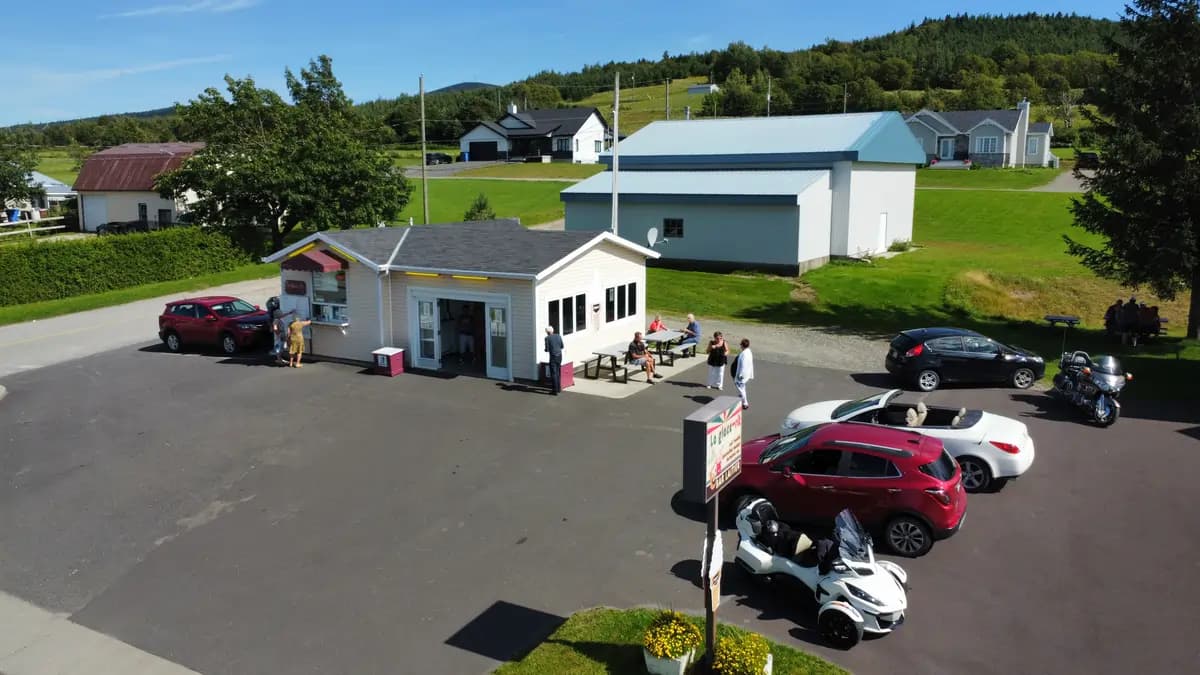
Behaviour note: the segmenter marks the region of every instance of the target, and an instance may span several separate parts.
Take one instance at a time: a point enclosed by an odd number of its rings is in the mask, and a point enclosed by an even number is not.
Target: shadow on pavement
[[[703,504],[697,504],[689,501],[684,498],[684,492],[680,489],[671,497],[670,504],[672,510],[676,515],[695,522],[703,523],[707,523],[707,517],[706,506]]]
[[[503,662],[521,658],[543,641],[567,620],[557,615],[503,601],[497,601],[446,640],[445,644]]]
[[[733,562],[727,562],[722,566],[721,583],[722,604],[727,604],[731,601],[728,596],[734,596],[733,602],[740,606],[747,607],[758,612],[757,619],[765,621],[776,620],[786,620],[795,625],[788,632],[793,638],[813,645],[824,645],[816,630],[816,616],[818,608],[810,592],[801,584],[785,577],[774,579],[751,575]],[[670,570],[675,577],[690,583],[697,588],[701,589],[700,560],[690,559],[676,563]]]
[[[515,382],[499,382],[495,385],[502,390],[508,392],[517,392],[544,395],[551,395],[551,391],[549,387],[545,386],[526,384]]]
[[[1046,394],[1019,393],[1010,395],[1011,400],[1032,406],[1034,410],[1021,413],[1021,417],[1031,417],[1053,421],[1074,422],[1087,425],[1088,421],[1081,410],[1077,410],[1067,402],[1055,399]]]
[[[857,383],[864,386],[881,389],[908,388],[902,386],[900,381],[893,376],[887,373],[882,373],[874,372],[872,373],[854,373],[850,375],[851,379]]]

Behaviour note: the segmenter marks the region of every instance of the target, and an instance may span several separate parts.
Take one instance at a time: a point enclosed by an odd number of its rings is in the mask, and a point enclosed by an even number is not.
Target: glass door
[[[436,369],[440,368],[439,349],[439,325],[437,305],[436,301],[429,299],[418,299],[418,348],[414,361],[420,367],[430,369]]]
[[[939,154],[941,159],[952,159],[954,154],[955,139],[951,138],[942,138],[940,142]]]
[[[488,303],[486,307],[487,324],[487,374],[488,378],[510,380],[509,349],[509,332],[507,322],[507,309],[505,305]]]

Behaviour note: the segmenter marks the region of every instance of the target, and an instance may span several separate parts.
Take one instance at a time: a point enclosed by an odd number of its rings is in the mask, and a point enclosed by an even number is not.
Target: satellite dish
[[[652,247],[658,242],[658,229],[655,227],[651,227],[647,232],[647,237],[648,245]]]

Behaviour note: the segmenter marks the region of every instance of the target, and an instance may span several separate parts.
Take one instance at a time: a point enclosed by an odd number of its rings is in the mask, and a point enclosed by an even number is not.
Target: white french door
[[[420,368],[435,370],[440,367],[440,323],[438,305],[435,299],[417,299],[417,343],[413,363]]]
[[[955,139],[951,138],[943,138],[939,140],[939,157],[942,159],[952,159],[954,154]]]
[[[508,311],[506,303],[494,303],[490,302],[486,304],[487,330],[486,342],[487,374],[488,378],[510,380]]]
[[[486,377],[502,380],[512,380],[512,359],[513,341],[511,321],[511,300],[508,295],[493,293],[446,288],[424,287],[409,287],[408,298],[409,343],[412,350],[412,363],[418,368],[437,370],[442,367],[441,358],[442,351],[440,329],[442,317],[438,308],[439,300],[482,303],[485,320],[483,346],[477,344],[475,348],[484,352]]]

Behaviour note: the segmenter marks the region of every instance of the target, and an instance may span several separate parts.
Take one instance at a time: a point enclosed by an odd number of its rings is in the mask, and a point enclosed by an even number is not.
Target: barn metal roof
[[[619,146],[621,166],[628,169],[681,168],[696,166],[755,169],[770,168],[804,168],[844,161],[921,164],[926,157],[899,113],[895,112],[667,121],[656,121],[633,134]],[[611,152],[601,156],[601,161],[611,165]]]
[[[829,176],[829,170],[779,171],[639,171],[621,172],[619,179],[619,201],[624,202],[656,202],[673,201],[727,203],[785,204],[796,205],[800,194]],[[611,203],[612,172],[602,172],[567,188],[560,193],[560,199],[565,202],[601,201]]]
[[[178,168],[186,158],[203,147],[203,143],[134,143],[114,147],[95,153],[87,158],[74,185],[75,191],[154,191],[154,180],[161,173]]]

